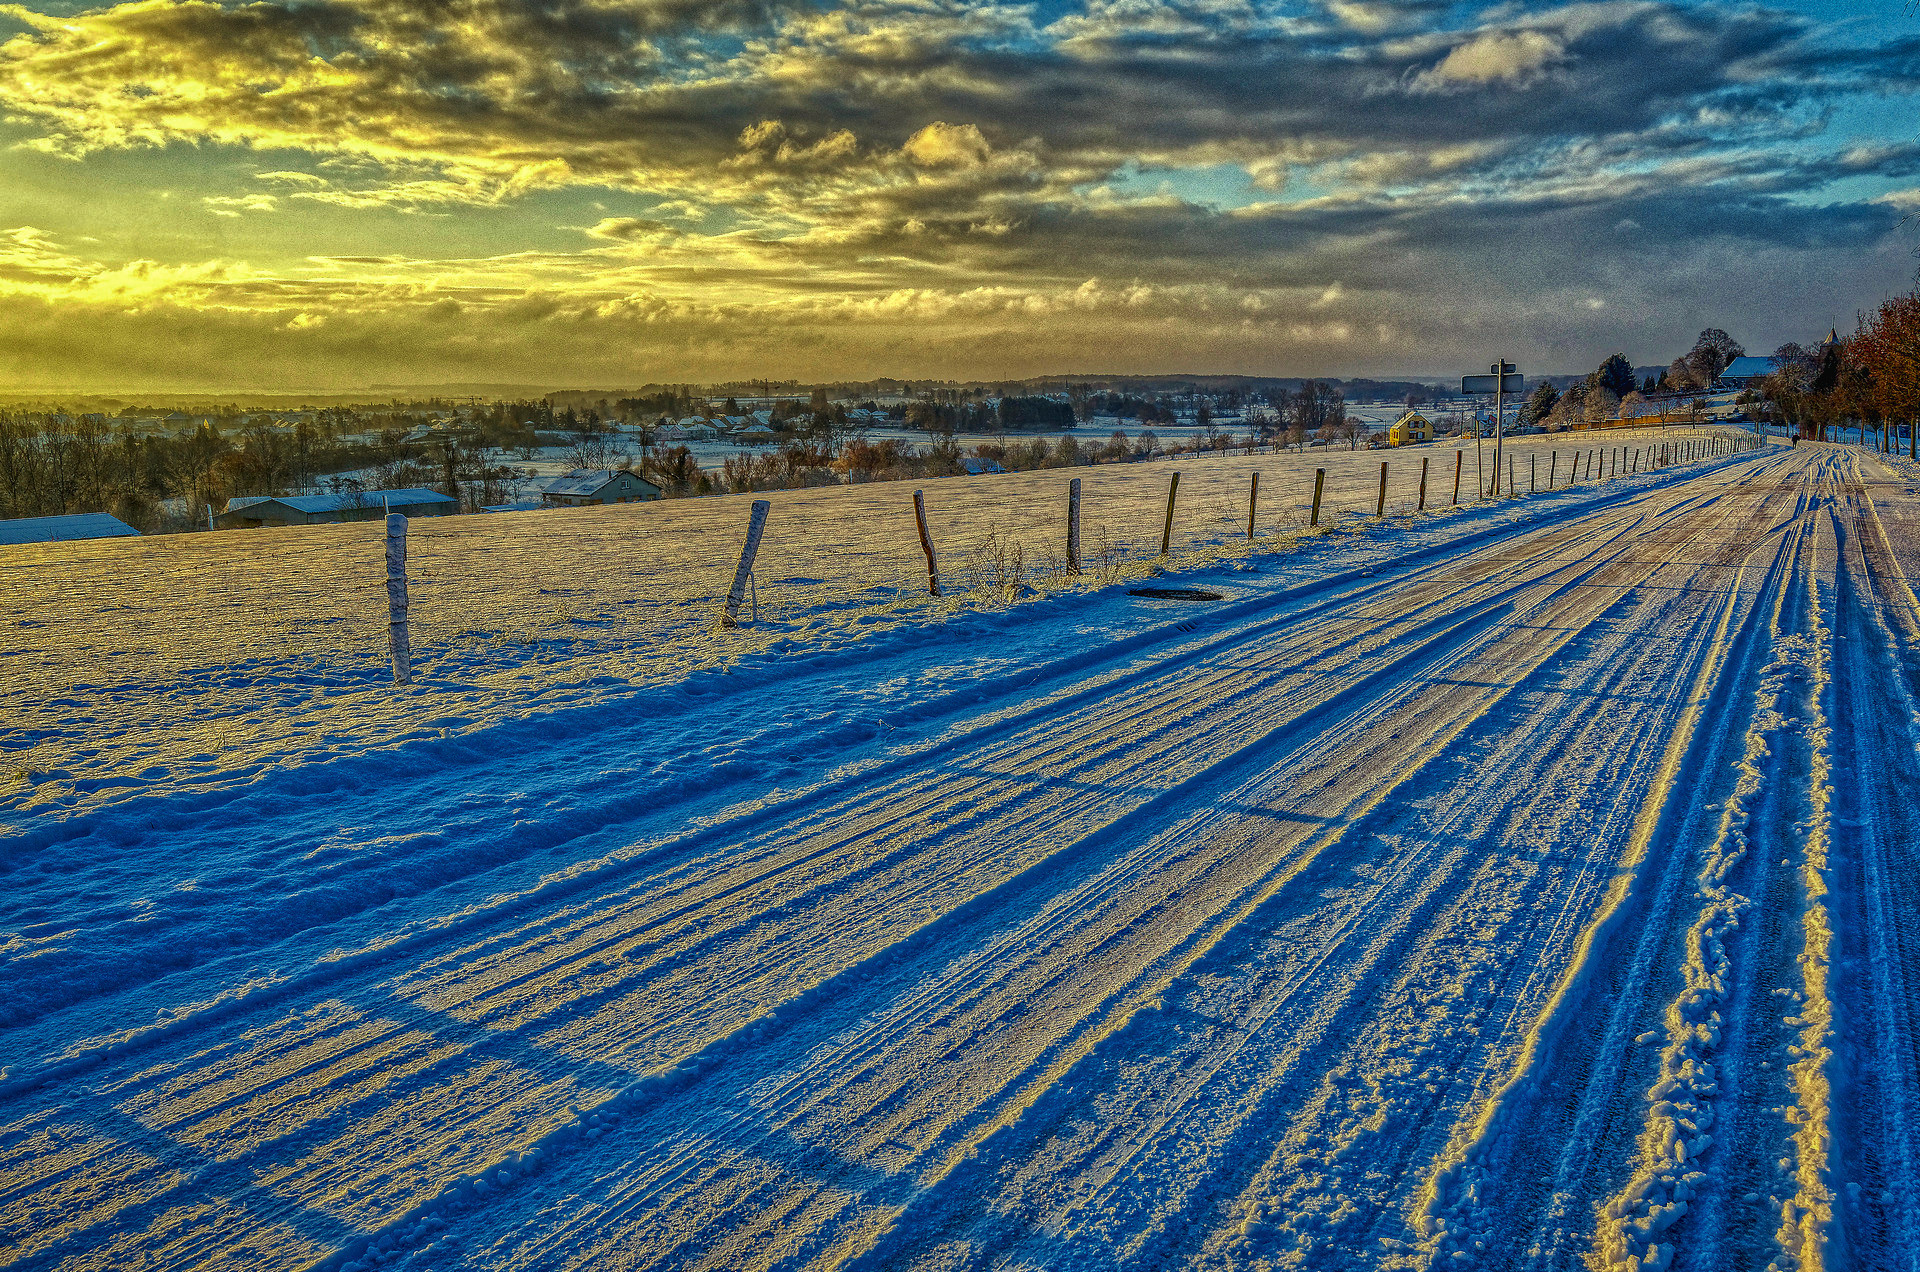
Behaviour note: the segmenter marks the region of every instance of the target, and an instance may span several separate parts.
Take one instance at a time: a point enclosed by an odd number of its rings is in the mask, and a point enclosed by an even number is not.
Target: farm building
[[[58,542],[139,535],[136,529],[115,517],[103,512],[0,520],[0,546],[45,542]]]
[[[1779,367],[1779,359],[1769,356],[1742,356],[1732,360],[1716,379],[1715,387],[1725,389],[1740,389],[1752,386],[1754,382],[1773,374]]]
[[[1388,444],[1396,448],[1416,442],[1431,442],[1435,436],[1435,426],[1425,417],[1417,412],[1409,411],[1388,429]]]
[[[628,470],[575,470],[548,484],[542,494],[543,503],[556,506],[577,506],[650,501],[662,498],[662,489]]]
[[[453,514],[458,511],[458,501],[444,494],[424,487],[314,495],[286,496],[239,496],[230,500],[226,510],[215,517],[216,527],[223,528],[300,525],[372,520],[394,512],[411,517]]]

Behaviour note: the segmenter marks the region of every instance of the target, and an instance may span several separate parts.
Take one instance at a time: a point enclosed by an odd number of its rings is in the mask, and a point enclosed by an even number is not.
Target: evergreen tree
[[[1623,399],[1629,394],[1635,391],[1636,383],[1632,365],[1625,356],[1616,353],[1605,360],[1594,374],[1597,384],[1605,388],[1618,399]]]
[[[1519,419],[1520,424],[1526,427],[1537,426],[1548,418],[1559,401],[1560,393],[1550,382],[1542,381],[1535,389],[1521,409]]]

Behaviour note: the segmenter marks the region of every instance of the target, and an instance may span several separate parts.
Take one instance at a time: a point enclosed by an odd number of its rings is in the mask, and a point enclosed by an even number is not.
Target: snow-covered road
[[[103,1268],[1484,1268],[1920,1267],[1917,852],[1920,470],[1845,448],[1770,449],[1499,508],[1371,555],[1247,557],[1181,576],[1226,596],[1213,606],[1138,600],[1115,586],[887,632],[823,652],[785,649],[635,693],[116,800],[39,809],[0,844],[0,1268]]]

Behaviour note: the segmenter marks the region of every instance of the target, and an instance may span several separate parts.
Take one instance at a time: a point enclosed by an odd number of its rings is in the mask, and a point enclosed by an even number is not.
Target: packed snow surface
[[[1920,1266],[1916,1004],[1920,699],[1920,468],[1848,447],[1740,448],[1653,433],[1588,448],[1689,445],[1672,464],[1546,488],[1547,437],[1520,443],[1516,498],[1451,504],[1451,448],[1308,458],[1332,491],[1319,533],[1301,524],[1300,466],[1270,455],[1185,463],[1174,551],[1157,560],[1169,464],[1083,471],[1087,572],[1031,569],[1060,539],[1067,472],[941,482],[927,491],[953,594],[929,597],[905,488],[879,485],[774,496],[757,623],[726,631],[712,623],[747,511],[738,498],[414,525],[420,680],[385,686],[378,528],[351,526],[35,547],[0,556],[8,598],[0,872],[0,1267],[25,1269],[1902,1268]],[[1217,603],[1129,596],[1152,569]],[[1372,519],[1380,460],[1392,463],[1389,517]],[[1412,513],[1421,451],[1431,458],[1428,516]],[[1263,510],[1245,541],[1246,487],[1259,470]]]

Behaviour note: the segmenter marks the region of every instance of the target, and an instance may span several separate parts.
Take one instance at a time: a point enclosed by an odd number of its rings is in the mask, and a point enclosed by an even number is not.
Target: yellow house
[[[1416,441],[1431,442],[1436,437],[1433,424],[1417,412],[1410,411],[1391,426],[1388,433],[1388,444],[1396,448]]]

